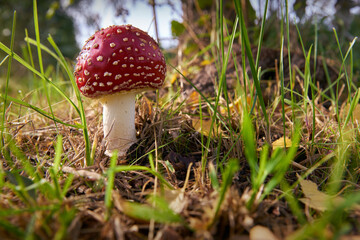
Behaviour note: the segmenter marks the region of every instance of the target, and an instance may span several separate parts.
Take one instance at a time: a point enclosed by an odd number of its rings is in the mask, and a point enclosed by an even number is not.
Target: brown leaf
[[[209,136],[211,124],[212,120],[211,119],[207,120],[201,119],[203,120],[198,119],[194,119],[192,122],[192,124],[195,130],[201,133],[206,136]]]
[[[343,198],[339,196],[332,196],[318,190],[318,189],[317,185],[313,182],[308,180],[301,179],[299,180],[300,182],[301,188],[305,196],[305,198],[298,199],[302,202],[311,208],[321,211],[325,211],[326,209],[327,211],[330,206],[329,201],[332,201],[333,204],[338,205],[345,200]],[[351,207],[354,209],[358,210],[360,209],[360,205],[357,204]]]
[[[263,226],[258,225],[251,228],[250,233],[250,240],[278,240],[278,238],[267,228]]]

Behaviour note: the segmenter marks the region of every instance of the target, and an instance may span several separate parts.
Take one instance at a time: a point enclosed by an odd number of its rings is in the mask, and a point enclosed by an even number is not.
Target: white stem
[[[111,156],[114,150],[118,150],[118,156],[125,156],[128,149],[136,140],[135,119],[135,101],[136,93],[127,93],[125,94],[115,94],[101,98],[101,101],[103,105],[103,124],[104,136],[106,140],[106,154]]]

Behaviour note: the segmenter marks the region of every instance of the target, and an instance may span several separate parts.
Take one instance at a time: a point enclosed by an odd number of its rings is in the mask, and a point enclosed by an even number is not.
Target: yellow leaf
[[[277,240],[278,238],[267,228],[263,226],[258,225],[251,228],[249,235],[249,239],[252,240]]]
[[[170,78],[170,83],[173,84],[174,84],[174,82],[178,79],[178,75],[180,74],[177,73],[175,73],[171,75]]]
[[[272,143],[273,150],[277,148],[285,148],[284,141],[284,136],[276,140]],[[285,137],[285,141],[286,145],[287,148],[292,146],[292,140],[287,137]]]
[[[202,121],[199,119],[193,119],[192,124],[194,129],[199,132],[206,136],[209,136],[212,119],[206,120],[203,119]],[[216,126],[214,122],[213,131],[215,127]]]
[[[230,103],[229,106],[228,105],[231,114],[236,113],[241,113],[243,108],[242,99],[242,97],[240,97]],[[226,106],[221,106],[220,109],[221,114],[227,114],[227,110],[228,111]],[[249,107],[252,103],[252,100],[250,96],[248,96],[246,97],[246,101]]]
[[[210,65],[212,62],[213,61],[208,60],[204,60],[199,64],[202,66]]]
[[[196,110],[194,109],[198,108],[199,102],[199,98],[200,94],[196,91],[193,91],[189,96],[186,101],[187,105],[190,106],[191,111],[192,110]]]

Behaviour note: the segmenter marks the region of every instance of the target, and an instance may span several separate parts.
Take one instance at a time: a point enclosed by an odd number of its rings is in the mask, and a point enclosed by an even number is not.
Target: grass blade
[[[245,22],[244,17],[242,13],[242,9],[240,4],[238,1],[234,1],[235,3],[235,7],[238,18],[239,16],[240,22],[241,34],[242,42],[245,46],[245,50],[249,63],[257,95],[262,111],[266,121],[268,129],[269,131],[270,124],[268,116],[266,110],[266,108],[262,94],[259,78],[258,80],[258,71],[256,68],[253,57],[250,42],[245,24]]]

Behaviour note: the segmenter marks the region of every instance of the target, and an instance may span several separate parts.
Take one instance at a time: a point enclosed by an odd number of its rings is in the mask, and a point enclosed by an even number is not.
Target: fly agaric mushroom
[[[119,156],[124,156],[129,147],[136,141],[135,118],[135,98],[137,93],[148,90],[160,88],[163,84],[166,71],[166,66],[165,59],[157,43],[145,32],[137,28],[130,25],[123,25],[119,26],[112,26],[98,31],[87,40],[78,57],[75,69],[75,76],[77,85],[81,93],[85,96],[91,98],[98,98],[103,106],[103,128],[107,146],[106,154],[111,156],[114,150],[118,151]]]

